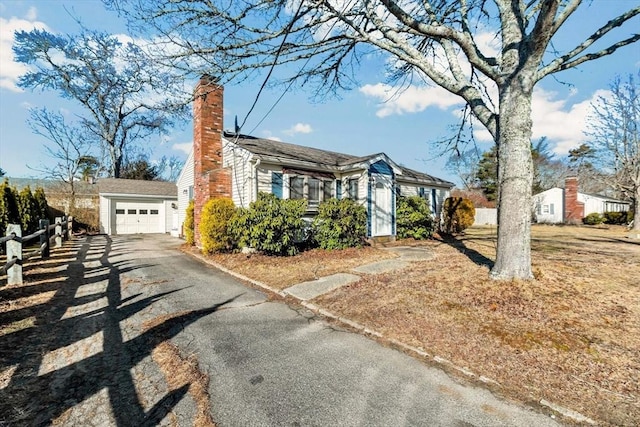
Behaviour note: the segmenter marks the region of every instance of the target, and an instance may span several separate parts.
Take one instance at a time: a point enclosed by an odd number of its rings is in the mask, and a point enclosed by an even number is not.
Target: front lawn
[[[425,243],[437,253],[434,261],[414,263],[400,273],[388,273],[364,277],[361,281],[320,297],[313,302],[340,316],[347,317],[387,336],[447,359],[460,366],[499,382],[498,390],[526,402],[536,402],[543,399],[579,412],[603,424],[635,426],[640,418],[640,242],[629,241],[623,227],[602,228],[547,226],[533,226],[532,252],[535,280],[531,282],[496,282],[488,278],[489,267],[495,258],[495,228],[472,228],[465,235],[448,241],[436,240]]]

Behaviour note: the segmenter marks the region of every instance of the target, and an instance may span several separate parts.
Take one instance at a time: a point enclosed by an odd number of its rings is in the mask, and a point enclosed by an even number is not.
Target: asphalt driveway
[[[74,242],[78,255],[65,270],[66,278],[46,285],[55,292],[51,308],[28,331],[0,336],[0,396],[0,425],[44,425],[54,420],[57,425],[193,425],[198,410],[186,386],[174,390],[167,386],[167,372],[162,373],[151,354],[165,341],[175,344],[183,356],[197,359],[200,370],[209,378],[208,391],[212,418],[218,426],[546,426],[557,425],[553,418],[501,399],[484,389],[461,384],[439,370],[360,335],[333,326],[303,308],[271,300],[266,295],[178,250],[181,241],[164,235],[94,236]],[[150,329],[142,326],[153,319],[162,319]]]

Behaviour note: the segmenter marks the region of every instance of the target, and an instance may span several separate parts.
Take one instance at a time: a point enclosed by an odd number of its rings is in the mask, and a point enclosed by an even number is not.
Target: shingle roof
[[[357,156],[287,143],[245,135],[240,135],[224,132],[225,138],[259,157],[276,159],[282,162],[291,161],[298,161],[314,163],[320,166],[341,167],[366,162],[371,159],[384,154],[380,153],[364,156]],[[436,185],[454,187],[453,183],[433,176],[400,166],[403,175],[398,179],[408,181],[417,181]]]
[[[107,178],[102,178],[98,180],[98,185],[100,193],[138,195],[177,197],[177,188],[175,183],[171,182],[138,180]]]
[[[283,160],[292,160],[316,163],[320,165],[335,166],[339,166],[345,163],[348,163],[360,157],[345,154],[287,143],[273,140],[244,135],[237,135],[225,132],[224,136],[229,140],[235,143],[246,150],[259,156],[273,157]]]

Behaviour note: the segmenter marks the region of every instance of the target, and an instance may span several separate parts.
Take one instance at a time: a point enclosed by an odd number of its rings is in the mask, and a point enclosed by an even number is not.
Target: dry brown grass
[[[253,254],[249,256],[244,254],[213,254],[209,258],[229,269],[244,275],[252,279],[261,281],[276,289],[284,289],[295,284],[342,272],[348,272],[352,269],[361,265],[395,257],[397,255],[381,249],[370,247],[363,248],[352,248],[341,250],[328,251],[317,249],[306,251],[292,257],[276,257]]]
[[[194,427],[216,427],[211,414],[211,407],[209,393],[209,377],[201,371],[196,355],[183,356],[178,347],[166,339],[159,344],[152,350],[152,357],[161,369],[167,381],[170,391],[176,390],[188,384],[188,391],[196,404],[197,410],[193,423]],[[148,330],[173,318],[184,315],[190,312],[179,312],[168,315],[158,317],[147,322],[143,326],[143,330]]]
[[[640,245],[625,238],[624,228],[608,228],[534,226],[532,252],[536,280],[529,282],[499,282],[488,279],[489,266],[482,264],[495,258],[495,229],[486,228],[474,229],[450,242],[432,241],[427,244],[437,254],[436,262],[414,263],[400,274],[383,274],[365,277],[360,281],[313,301],[337,314],[354,320],[393,338],[448,359],[457,365],[498,381],[503,392],[524,401],[537,401],[544,399],[580,412],[603,424],[636,426],[640,415]]]

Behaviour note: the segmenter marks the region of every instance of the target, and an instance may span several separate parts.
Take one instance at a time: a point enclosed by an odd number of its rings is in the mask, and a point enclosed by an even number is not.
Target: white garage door
[[[160,233],[165,231],[160,228],[163,223],[161,219],[161,209],[162,203],[154,202],[128,201],[115,201],[115,211],[114,234],[121,234],[152,233]]]

